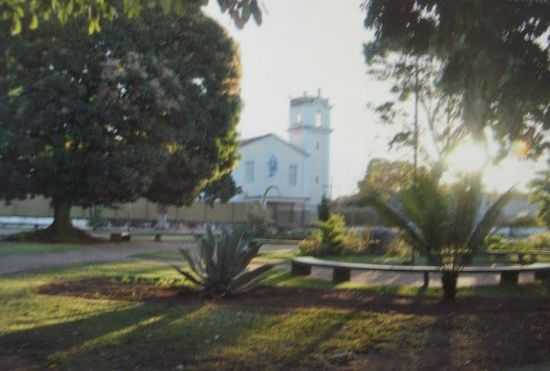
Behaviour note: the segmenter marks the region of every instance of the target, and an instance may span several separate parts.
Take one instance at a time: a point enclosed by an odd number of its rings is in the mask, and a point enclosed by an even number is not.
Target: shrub
[[[207,226],[206,233],[201,239],[197,251],[179,250],[189,267],[184,269],[173,266],[180,274],[199,287],[205,295],[212,297],[222,297],[245,291],[253,286],[260,279],[262,274],[271,269],[272,265],[263,265],[247,272],[246,269],[251,260],[258,254],[260,244],[250,241],[248,232],[240,228],[236,228],[232,231],[222,228],[220,235],[214,235],[211,226]]]
[[[301,241],[298,245],[300,255],[309,256],[322,256],[322,236],[320,231],[316,231],[307,238]]]
[[[342,215],[332,214],[327,221],[321,223],[320,230],[313,233],[310,237],[303,240],[299,245],[299,250],[301,255],[317,256],[338,255],[347,254],[345,255],[361,254],[365,249],[366,243],[364,239],[356,232],[347,231],[344,219]]]
[[[320,228],[322,241],[326,246],[329,255],[337,254],[341,248],[344,241],[346,232],[346,228],[345,221],[343,216],[338,214],[332,214],[327,221],[321,223]]]

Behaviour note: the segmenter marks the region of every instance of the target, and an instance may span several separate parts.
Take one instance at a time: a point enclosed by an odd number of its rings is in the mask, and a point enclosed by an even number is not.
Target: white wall
[[[305,150],[310,156],[305,166],[305,186],[311,198],[310,202],[314,205],[318,205],[323,195],[330,197],[330,136],[331,132],[330,115],[330,106],[327,99],[320,97],[313,97],[306,96],[291,100],[289,117],[290,123],[289,134],[291,143]],[[320,114],[320,126],[315,117]]]
[[[293,149],[273,136],[269,136],[240,147],[240,152],[241,158],[237,167],[233,173],[233,177],[237,185],[241,187],[244,192],[235,199],[236,201],[245,197],[261,197],[269,186],[273,185],[277,186],[280,191],[280,196],[301,198],[310,197],[304,186],[304,167],[307,156]],[[247,183],[245,177],[245,165],[247,161],[254,161],[254,183]],[[291,164],[296,164],[298,168],[297,184],[293,186],[290,185],[289,169]],[[273,177],[269,177],[269,173],[268,162],[272,155],[276,157],[278,164],[278,169]],[[277,196],[277,191],[271,191],[270,196]]]

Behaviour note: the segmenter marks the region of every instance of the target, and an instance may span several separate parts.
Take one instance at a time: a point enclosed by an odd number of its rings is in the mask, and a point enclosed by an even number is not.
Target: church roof
[[[245,146],[255,142],[263,140],[271,137],[276,140],[282,143],[288,147],[301,154],[305,156],[309,157],[309,154],[305,151],[299,147],[287,141],[272,133],[268,133],[270,134],[267,134],[242,140],[240,142],[240,147]]]

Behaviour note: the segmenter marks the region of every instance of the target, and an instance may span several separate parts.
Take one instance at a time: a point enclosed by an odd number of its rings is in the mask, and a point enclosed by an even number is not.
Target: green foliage
[[[174,267],[180,274],[196,285],[201,288],[202,292],[208,296],[219,297],[227,296],[250,289],[260,279],[262,274],[271,269],[272,265],[263,265],[257,268],[247,271],[247,267],[253,258],[257,255],[261,245],[251,241],[247,232],[240,228],[235,228],[232,232],[222,228],[220,236],[216,236],[209,225],[206,231],[206,235],[200,239],[200,243],[197,252],[181,249],[180,251],[188,267],[183,269]]]
[[[53,1],[39,0],[3,0],[0,4],[0,22],[4,23],[4,27],[8,28],[12,36],[28,30],[35,30],[45,22],[50,21],[54,18],[62,25],[76,18],[82,25],[82,30],[87,30],[90,35],[101,31],[105,22],[110,22],[123,15],[132,18],[138,17],[147,9],[152,7],[165,14],[173,13],[179,15],[195,11],[200,7],[207,4],[209,0],[72,0],[68,1],[64,0]],[[217,0],[222,12],[229,14],[237,27],[242,28],[252,17],[259,26],[262,21],[262,13],[257,0]],[[87,22],[87,28],[83,25]]]
[[[508,239],[499,235],[491,235],[486,238],[484,243],[488,251],[503,252],[534,252],[542,250],[545,251],[550,251],[550,233],[546,232],[529,236],[530,237],[519,239]]]
[[[387,200],[393,195],[397,194],[402,190],[411,186],[413,182],[414,168],[413,164],[405,161],[391,161],[383,159],[373,159],[369,162],[365,177],[358,183],[359,195],[362,198],[372,193],[377,193]]]
[[[237,186],[230,172],[229,172],[219,178],[209,182],[207,186],[203,189],[201,197],[204,201],[212,207],[216,201],[220,201],[222,203],[226,203],[233,197],[238,194],[242,192],[242,188]]]
[[[364,47],[368,62],[377,57],[384,57],[393,52],[414,57],[435,57],[441,64],[437,70],[439,89],[446,94],[459,97],[462,110],[462,121],[467,129],[477,137],[483,136],[485,127],[491,127],[503,148],[508,148],[517,140],[527,140],[529,154],[538,155],[548,144],[548,136],[543,134],[550,128],[550,59],[548,55],[550,48],[550,1],[453,0],[415,0],[405,1],[383,0],[366,0],[364,4],[366,17],[365,25],[376,37]]]
[[[327,221],[320,224],[321,239],[322,239],[324,249],[328,255],[337,254],[343,243],[345,238],[346,232],[346,227],[344,217],[340,215],[336,214],[332,214]]]
[[[344,217],[338,214],[332,214],[327,221],[321,222],[319,231],[316,231],[307,238],[300,242],[299,249],[301,255],[314,256],[318,256],[339,255],[343,253],[353,253],[360,250],[363,243],[363,240],[353,232],[348,232],[346,228]]]
[[[538,215],[541,221],[548,227],[550,227],[550,170],[544,170],[546,171],[539,172],[536,177],[529,185],[531,191],[530,200],[538,204],[539,210]]]
[[[317,210],[318,218],[319,221],[323,222],[328,220],[330,216],[330,201],[324,194],[319,205],[318,206]]]
[[[389,222],[402,230],[408,242],[418,251],[426,255],[430,264],[436,264],[441,266],[443,271],[450,273],[443,276],[445,292],[444,299],[453,299],[456,292],[456,280],[458,273],[482,244],[495,224],[502,209],[513,195],[511,190],[500,196],[479,219],[479,212],[481,193],[481,179],[478,173],[463,178],[457,183],[450,187],[440,186],[432,177],[426,176],[419,178],[417,185],[409,188],[401,193],[399,209],[387,203],[379,197],[371,196],[367,199],[368,203],[377,209]]]
[[[2,44],[5,56],[0,63],[0,126],[3,130],[3,142],[0,146],[0,193],[3,199],[10,199],[39,195],[52,199],[54,204],[90,206],[127,202],[143,197],[164,205],[180,205],[192,202],[207,183],[232,170],[238,151],[236,127],[240,109],[240,68],[237,48],[221,26],[199,12],[187,12],[183,15],[165,14],[157,8],[146,8],[135,21],[124,18],[104,25],[101,33],[90,36],[82,29],[78,20],[70,18],[63,27],[54,21],[43,22],[39,32],[23,33],[16,38],[9,38]]]
[[[303,240],[298,244],[298,248],[301,255],[306,256],[323,256],[322,248],[323,246],[322,236],[320,231],[316,231],[307,238]]]

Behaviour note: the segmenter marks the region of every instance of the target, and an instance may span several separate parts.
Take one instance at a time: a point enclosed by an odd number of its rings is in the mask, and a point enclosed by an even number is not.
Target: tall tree
[[[411,147],[414,152],[415,166],[428,166],[441,175],[445,168],[445,159],[460,142],[464,137],[466,133],[462,124],[460,100],[458,96],[451,96],[438,89],[438,70],[439,64],[433,57],[414,57],[393,53],[385,57],[378,56],[368,59],[369,68],[368,73],[381,81],[390,81],[389,99],[377,105],[369,103],[381,124],[393,128],[395,133],[388,144],[390,149],[407,150]]]
[[[391,52],[415,56],[431,55],[441,61],[440,76],[440,86],[446,93],[461,96],[463,124],[478,138],[483,138],[484,128],[491,127],[505,150],[516,139],[524,140],[529,146],[531,155],[537,155],[549,145],[545,135],[550,127],[550,10],[550,2],[541,1],[487,0],[365,0],[364,5],[366,12],[365,26],[374,31],[375,39],[366,46],[368,57],[384,56]]]
[[[0,169],[4,180],[0,185],[0,196],[5,199],[41,195],[51,198],[55,213],[54,222],[47,232],[53,240],[73,239],[78,235],[70,224],[70,210],[73,205],[88,206],[132,201],[143,195],[157,201],[156,184],[164,181],[171,186],[171,192],[162,200],[167,204],[180,204],[194,198],[208,181],[230,170],[236,157],[235,127],[240,107],[239,88],[240,70],[236,46],[219,25],[198,11],[182,15],[166,14],[155,8],[147,8],[136,21],[125,18],[105,25],[102,33],[89,36],[77,19],[72,19],[63,27],[57,22],[44,23],[39,32],[26,32],[10,39],[0,64],[0,68],[7,73],[0,75],[0,84],[7,89],[0,91],[0,125],[6,132],[7,139],[0,149]],[[172,166],[181,159],[188,160],[183,167]]]

